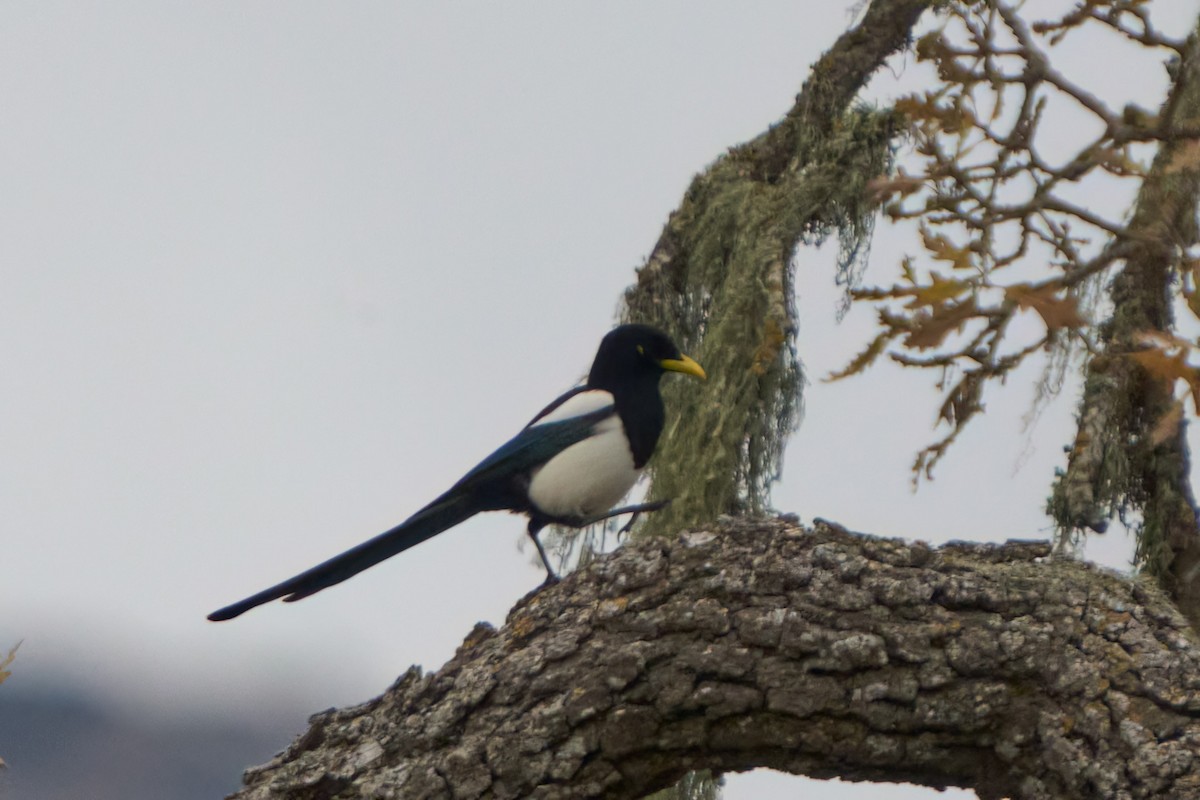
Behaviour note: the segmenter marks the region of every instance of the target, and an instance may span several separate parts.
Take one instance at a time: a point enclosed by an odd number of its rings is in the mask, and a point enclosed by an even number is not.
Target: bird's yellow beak
[[[686,355],[681,355],[680,359],[664,359],[658,362],[663,369],[691,375],[702,380],[706,380],[706,374],[703,368],[694,360]]]

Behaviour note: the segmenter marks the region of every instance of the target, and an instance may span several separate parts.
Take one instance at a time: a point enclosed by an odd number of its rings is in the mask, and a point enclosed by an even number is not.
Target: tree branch
[[[1067,530],[1089,528],[1102,532],[1112,512],[1142,511],[1138,560],[1164,584],[1192,622],[1200,628],[1200,526],[1190,480],[1190,461],[1184,424],[1162,442],[1152,432],[1173,405],[1174,382],[1149,373],[1128,356],[1143,348],[1142,339],[1150,331],[1170,335],[1174,328],[1171,285],[1189,248],[1200,242],[1195,219],[1200,202],[1200,166],[1175,167],[1176,154],[1193,142],[1179,131],[1200,116],[1200,18],[1174,70],[1174,82],[1158,118],[1163,142],[1141,187],[1124,246],[1125,265],[1111,283],[1109,292],[1114,312],[1102,329],[1102,355],[1089,361],[1079,415],[1079,426],[1066,471],[1057,481],[1050,507],[1061,527]]]
[[[874,0],[869,6],[860,24],[841,35],[837,41],[812,67],[811,73],[782,122],[731,152],[748,167],[742,177],[772,184],[780,179],[796,156],[801,134],[808,129],[827,130],[841,118],[861,89],[890,56],[899,51],[909,43],[913,28],[923,12],[932,5],[932,0]],[[701,213],[688,213],[687,206],[709,195],[701,186],[711,170],[696,178],[686,194],[681,208],[672,215],[646,263],[638,272],[637,284],[628,291],[647,296],[650,301],[666,304],[673,290],[677,293],[682,284],[681,271],[686,268],[686,260],[679,257],[685,250],[680,222]]]
[[[820,522],[811,531],[781,520],[733,521],[674,539],[635,542],[519,603],[500,630],[479,624],[444,668],[427,676],[414,666],[381,697],[358,707],[317,714],[308,732],[270,763],[247,772],[240,800],[348,798],[635,798],[669,785],[689,769],[711,768],[718,773],[766,766],[800,775],[971,787],[982,799],[1195,797],[1200,788],[1200,650],[1186,623],[1156,588],[1067,560],[1049,561],[1047,543],[925,545],[858,535]]]
[[[645,533],[671,531],[716,516],[766,508],[769,484],[778,476],[784,441],[799,417],[803,373],[795,348],[794,255],[797,244],[839,233],[841,279],[847,283],[869,237],[875,208],[866,184],[887,171],[893,127],[891,114],[851,108],[855,96],[890,56],[906,48],[916,22],[933,0],[871,0],[858,26],[844,33],[816,63],[793,104],[777,123],[747,143],[732,148],[692,181],[624,298],[624,320],[660,326],[705,364],[712,379],[703,387],[683,395],[666,386],[663,393],[681,421],[664,432],[651,473],[650,499],[673,498],[672,506],[644,522]],[[682,472],[661,465],[690,464]]]

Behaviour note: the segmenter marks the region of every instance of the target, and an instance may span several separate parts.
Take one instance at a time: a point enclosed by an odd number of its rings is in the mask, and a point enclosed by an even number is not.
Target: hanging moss
[[[763,155],[756,143],[734,150],[694,180],[679,211],[669,220],[663,241],[671,242],[669,269],[651,259],[625,297],[625,320],[653,324],[670,332],[707,369],[709,381],[702,385],[680,381],[665,381],[664,392],[671,420],[651,465],[651,498],[673,498],[672,506],[646,519],[644,532],[668,532],[725,514],[763,512],[769,505],[769,486],[778,477],[786,439],[801,415],[804,373],[794,345],[798,326],[793,299],[796,249],[799,244],[820,244],[835,232],[839,237],[839,280],[851,283],[859,272],[872,229],[873,209],[866,184],[889,169],[892,152],[890,116],[859,106],[823,133],[799,131],[795,137],[771,137],[796,141],[785,171],[775,181],[762,178],[756,162]]]
[[[648,796],[643,800],[717,800],[720,796],[720,790],[724,782],[720,777],[714,778],[710,770],[688,773],[673,786]]]

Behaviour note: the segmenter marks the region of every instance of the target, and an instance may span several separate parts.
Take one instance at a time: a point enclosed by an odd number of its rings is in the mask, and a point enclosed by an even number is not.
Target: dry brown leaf
[[[1147,348],[1127,355],[1136,362],[1150,375],[1173,386],[1176,381],[1185,380],[1193,397],[1194,406],[1200,414],[1200,369],[1189,364],[1188,358],[1195,350],[1195,345],[1186,339],[1166,332],[1149,330],[1137,334],[1135,340]]]
[[[1171,355],[1161,347],[1152,347],[1148,349],[1130,353],[1129,357],[1135,361],[1150,375],[1158,379],[1172,384],[1179,379],[1192,380],[1195,370],[1187,364],[1185,351],[1180,350]]]
[[[1200,370],[1193,369],[1187,379],[1193,403],[1193,407],[1200,415]]]
[[[931,133],[941,131],[951,134],[961,134],[971,129],[976,123],[976,119],[972,111],[959,104],[946,105],[941,102],[944,98],[935,93],[928,92],[922,95],[911,95],[898,99],[892,107],[915,124]]]
[[[856,374],[862,371],[877,359],[895,333],[889,330],[885,330],[874,338],[868,347],[861,352],[842,370],[831,373],[823,379],[827,382],[837,381]]]
[[[939,346],[950,332],[961,328],[978,310],[973,299],[967,302],[937,307],[930,313],[922,315],[915,320],[912,328],[903,341],[905,348],[927,349]]]
[[[1066,296],[1045,301],[1034,306],[1035,310],[1041,315],[1049,330],[1054,331],[1063,328],[1080,328],[1085,326],[1087,322],[1080,312],[1078,298],[1073,296]]]
[[[1168,332],[1154,329],[1147,329],[1134,334],[1135,342],[1146,347],[1156,347],[1166,350],[1178,348],[1185,350],[1191,350],[1194,346],[1191,341]]]
[[[1186,299],[1189,308],[1196,317],[1200,318],[1200,259],[1189,259],[1184,262],[1181,271],[1185,277],[1183,293]]]
[[[0,684],[13,673],[5,668],[11,664],[15,658],[16,653],[22,642],[19,642],[9,650],[6,658],[0,661]]]
[[[866,186],[869,197],[876,203],[880,203],[898,194],[903,197],[920,190],[924,184],[924,180],[919,177],[909,176],[901,170],[896,176],[882,176],[869,180]]]
[[[1170,174],[1183,171],[1200,169],[1200,139],[1193,138],[1178,143],[1172,157],[1163,170],[1165,174]]]
[[[954,269],[969,269],[974,266],[973,255],[969,248],[956,246],[946,236],[935,234],[926,227],[922,226],[921,232],[923,244],[936,260],[946,261],[951,263]]]
[[[1039,314],[1050,332],[1063,328],[1077,328],[1087,326],[1087,320],[1080,314],[1078,297],[1070,295],[1058,297],[1059,288],[1052,285],[1037,287],[1023,283],[1007,287],[1005,293],[1007,299],[1015,301],[1021,309],[1033,309]]]
[[[1161,445],[1176,435],[1183,420],[1184,408],[1183,400],[1175,400],[1169,410],[1158,419],[1149,435],[1150,441],[1153,446]]]
[[[945,421],[956,428],[960,427],[972,416],[984,408],[980,402],[983,383],[978,372],[968,372],[962,376],[958,384],[953,387],[939,411],[938,417],[939,421]]]
[[[905,293],[913,297],[905,307],[912,308],[918,308],[922,306],[941,306],[957,298],[970,289],[970,285],[963,281],[943,278],[936,273],[931,273],[929,285],[915,287]]]

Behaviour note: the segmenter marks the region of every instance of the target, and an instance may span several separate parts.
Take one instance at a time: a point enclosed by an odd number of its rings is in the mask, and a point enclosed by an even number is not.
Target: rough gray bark
[[[724,522],[673,540],[637,541],[519,603],[500,630],[478,625],[449,663],[432,675],[413,667],[380,698],[358,707],[317,714],[309,731],[269,764],[249,770],[237,798],[635,798],[671,784],[687,770],[739,771],[764,766],[797,774],[974,788],[981,799],[1200,797],[1200,649],[1187,624],[1158,589],[1075,562],[1047,559],[1047,543],[927,545],[849,533],[821,522],[809,531],[786,519]]]

